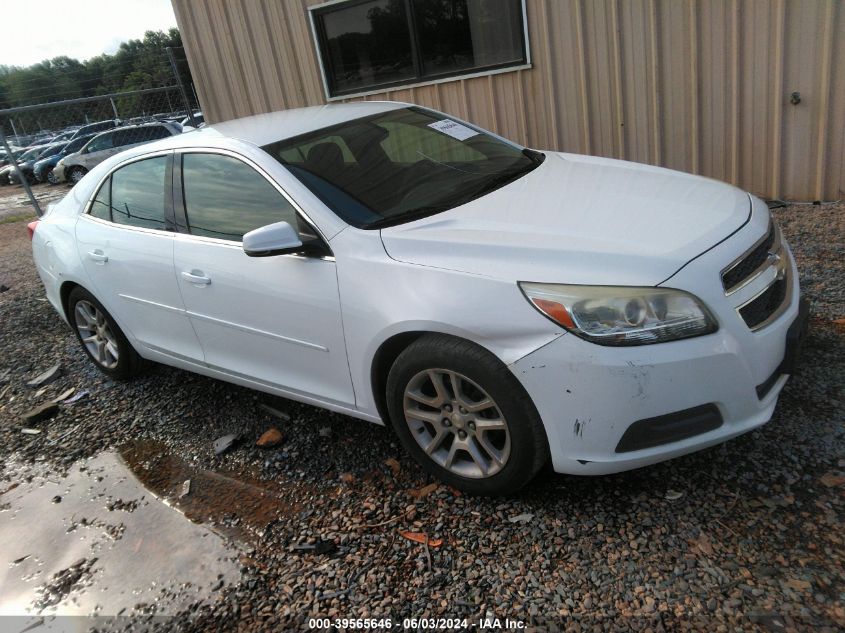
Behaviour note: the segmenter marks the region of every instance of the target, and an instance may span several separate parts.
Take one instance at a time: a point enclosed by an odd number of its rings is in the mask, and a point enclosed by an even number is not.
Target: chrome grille
[[[777,280],[756,297],[739,308],[739,313],[749,328],[753,330],[762,328],[779,310],[786,300],[788,287],[788,280],[784,277]]]
[[[770,254],[780,251],[780,242],[774,223],[771,223],[768,231],[765,237],[741,257],[722,272],[722,282],[726,293],[730,294],[750,281],[765,268],[770,258]]]

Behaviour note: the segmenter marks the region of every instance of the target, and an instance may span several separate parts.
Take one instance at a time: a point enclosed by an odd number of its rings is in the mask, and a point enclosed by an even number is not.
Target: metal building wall
[[[362,98],[405,100],[450,112],[532,147],[600,155],[658,164],[731,182],[765,197],[804,200],[838,200],[845,189],[845,11],[841,0],[526,0],[533,69],[382,92]],[[325,103],[306,6],[323,0],[172,0],[206,120],[222,120],[277,109]],[[789,96],[798,91],[801,102],[793,106]]]

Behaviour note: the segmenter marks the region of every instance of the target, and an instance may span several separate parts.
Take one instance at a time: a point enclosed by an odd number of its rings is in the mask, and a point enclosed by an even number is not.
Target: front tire
[[[46,173],[46,177],[45,178],[48,183],[52,185],[55,185],[59,183],[58,179],[54,173],[53,168],[49,168]]]
[[[75,185],[77,183],[86,175],[87,171],[84,167],[78,166],[69,169],[67,175],[68,181]]]
[[[431,334],[419,338],[400,354],[389,372],[386,393],[391,422],[404,447],[426,471],[458,489],[472,494],[503,495],[515,492],[531,480],[548,459],[549,451],[544,428],[534,405],[522,386],[502,362],[488,351],[468,341],[448,336]]]
[[[71,291],[68,302],[68,312],[69,320],[83,349],[100,371],[115,379],[122,380],[130,378],[141,372],[144,362],[131,345],[112,317],[92,294],[80,286]]]

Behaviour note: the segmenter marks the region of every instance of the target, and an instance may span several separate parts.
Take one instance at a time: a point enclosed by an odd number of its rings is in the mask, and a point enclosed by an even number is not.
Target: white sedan
[[[510,493],[527,483],[548,460],[557,472],[596,475],[640,467],[717,444],[766,423],[793,366],[806,320],[794,260],[763,202],[732,186],[661,168],[594,157],[531,150],[448,115],[404,103],[368,102],[290,110],[230,121],[123,152],[94,168],[41,221],[31,224],[34,258],[51,303],[76,332],[83,348],[102,371],[115,378],[132,377],[148,359],[393,427],[408,452],[435,476],[467,492]]]

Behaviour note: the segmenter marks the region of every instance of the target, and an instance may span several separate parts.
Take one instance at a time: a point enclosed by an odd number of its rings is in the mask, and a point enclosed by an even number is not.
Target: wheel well
[[[69,281],[64,282],[60,288],[60,297],[62,308],[67,319],[70,320],[69,309],[69,296],[73,289],[79,286],[79,284]]]
[[[425,331],[417,331],[413,332],[404,332],[393,336],[383,342],[375,354],[371,369],[371,382],[375,404],[382,420],[387,424],[389,420],[389,414],[386,401],[386,383],[389,372],[396,359],[409,345],[422,336],[429,333]]]

